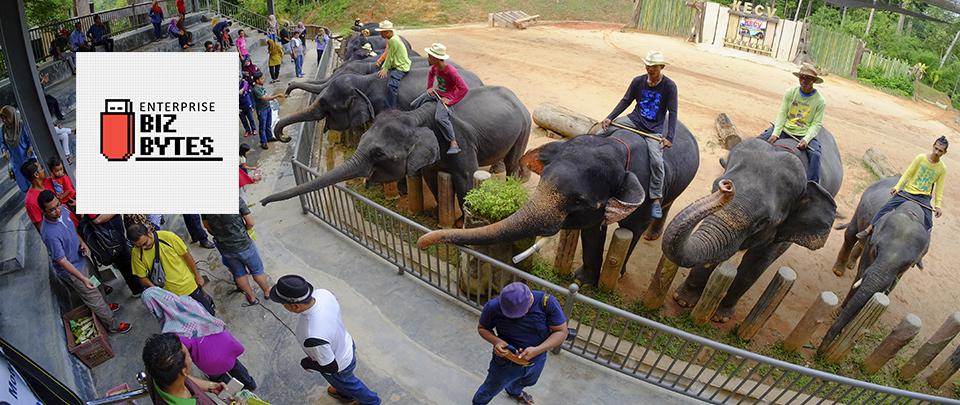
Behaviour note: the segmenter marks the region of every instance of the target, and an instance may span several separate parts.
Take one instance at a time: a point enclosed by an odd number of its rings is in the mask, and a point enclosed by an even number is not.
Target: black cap
[[[311,298],[314,290],[314,287],[302,277],[298,275],[287,275],[279,278],[275,286],[271,288],[269,295],[269,300],[283,304],[300,304],[308,302]]]

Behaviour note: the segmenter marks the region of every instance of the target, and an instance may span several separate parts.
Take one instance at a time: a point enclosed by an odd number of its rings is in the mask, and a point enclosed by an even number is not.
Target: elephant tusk
[[[512,258],[512,263],[516,264],[526,259],[532,255],[540,250],[546,243],[550,238],[541,238],[536,242],[529,248],[517,255]]]
[[[863,280],[862,278],[858,280],[853,284],[852,288],[858,288]]]

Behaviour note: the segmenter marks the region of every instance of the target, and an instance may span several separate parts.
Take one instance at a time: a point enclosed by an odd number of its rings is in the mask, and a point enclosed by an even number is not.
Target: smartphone
[[[232,378],[225,389],[217,396],[223,400],[227,400],[231,397],[234,397],[244,386],[238,379]]]
[[[514,354],[518,354],[520,352],[515,347],[509,344],[508,344],[506,348],[508,351]]]

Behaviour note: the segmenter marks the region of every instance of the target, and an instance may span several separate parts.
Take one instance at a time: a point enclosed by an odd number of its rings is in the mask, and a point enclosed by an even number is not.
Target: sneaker
[[[109,309],[113,312],[117,312],[120,308],[120,305],[115,303],[109,303],[108,305]]]
[[[654,201],[651,206],[651,217],[655,219],[659,219],[663,217],[662,207],[659,201]]]
[[[453,143],[452,143],[446,154],[456,154],[460,152],[461,150],[458,145],[459,144]]]
[[[856,234],[856,238],[862,240],[866,239],[870,234],[871,233],[870,230],[864,230]]]
[[[266,143],[262,143],[264,144],[261,144],[261,148],[265,150],[269,149],[268,145]]]
[[[215,246],[216,245],[212,242],[208,240],[204,240],[200,242],[199,245],[207,249],[213,249]]]
[[[124,322],[120,322],[115,330],[111,331],[111,332],[115,333],[124,334],[128,332],[132,329],[132,325],[128,323]]]

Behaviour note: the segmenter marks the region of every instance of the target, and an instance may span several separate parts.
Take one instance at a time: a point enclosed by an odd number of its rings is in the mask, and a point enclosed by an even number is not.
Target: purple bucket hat
[[[532,292],[528,286],[520,282],[514,282],[504,287],[501,292],[500,297],[500,308],[503,314],[508,318],[515,319],[523,317],[532,305]]]

